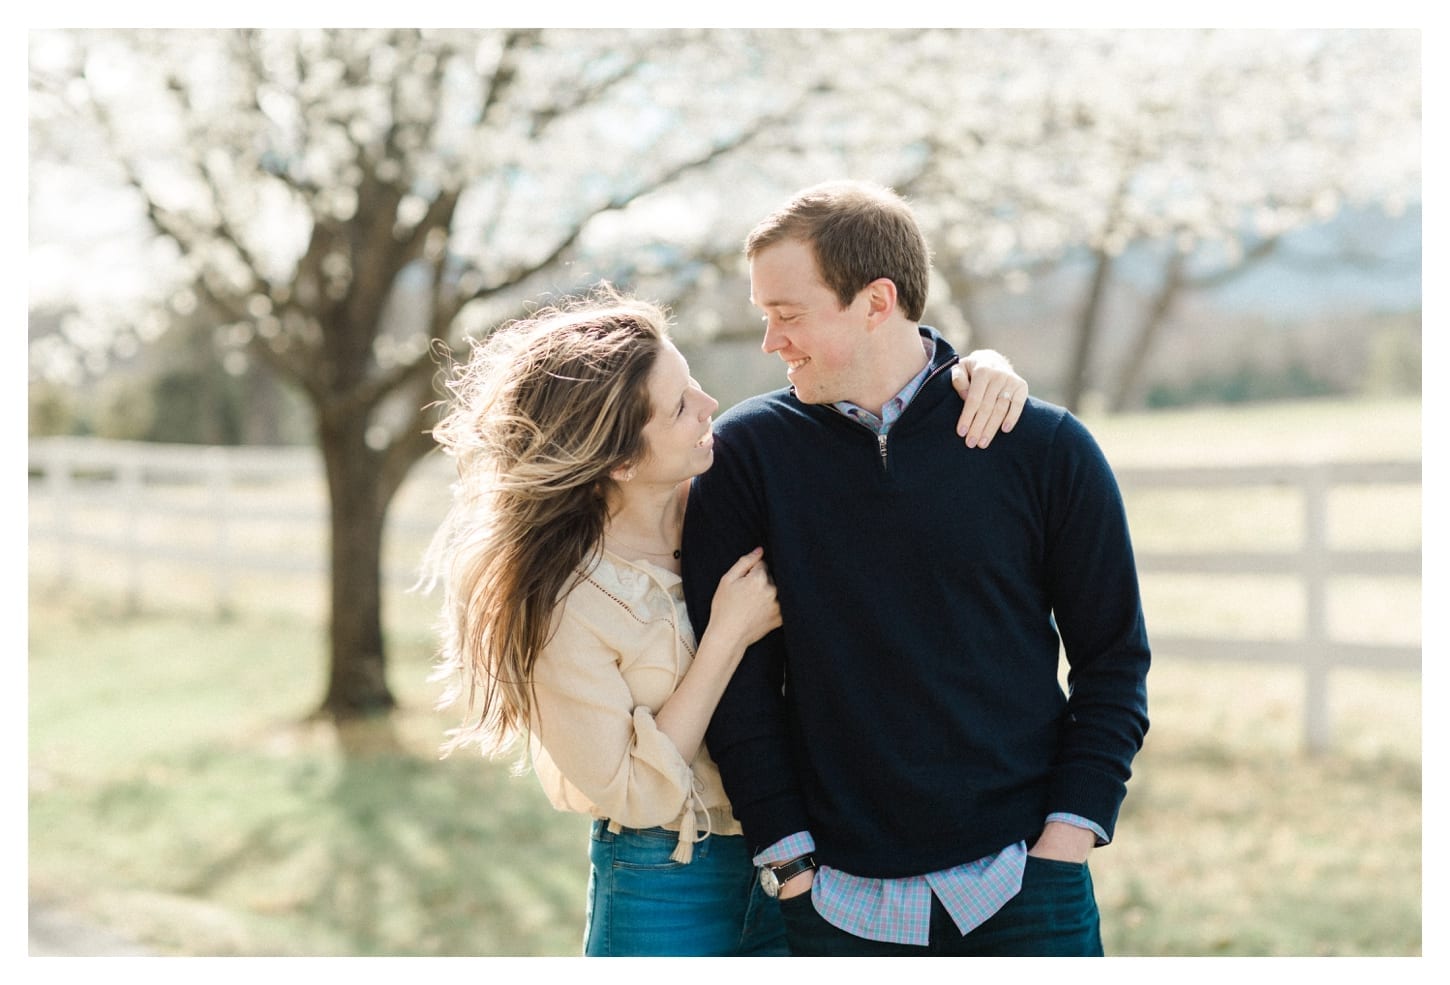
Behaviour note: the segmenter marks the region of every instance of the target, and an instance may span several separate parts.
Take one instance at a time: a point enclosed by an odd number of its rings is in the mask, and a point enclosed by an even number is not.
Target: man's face
[[[866,334],[868,303],[864,290],[844,309],[821,278],[812,248],[800,240],[782,240],[759,251],[750,262],[751,302],[762,311],[766,328],[762,348],[766,354],[777,354],[787,365],[787,375],[799,399],[808,404],[860,399],[866,377],[861,354]]]

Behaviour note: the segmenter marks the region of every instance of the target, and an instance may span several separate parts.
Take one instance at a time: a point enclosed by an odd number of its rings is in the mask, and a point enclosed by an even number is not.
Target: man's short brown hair
[[[889,188],[856,181],[833,181],[806,188],[758,224],[745,241],[746,258],[753,258],[762,250],[783,240],[797,240],[810,245],[824,284],[836,295],[842,307],[848,306],[866,285],[883,276],[896,284],[898,303],[909,321],[920,322],[926,302],[931,259],[930,250],[907,202]]]

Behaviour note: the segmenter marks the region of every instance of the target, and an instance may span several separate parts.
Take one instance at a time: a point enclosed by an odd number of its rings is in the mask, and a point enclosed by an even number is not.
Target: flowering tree
[[[531,295],[578,289],[594,280],[681,269],[705,247],[673,248],[668,234],[645,234],[617,217],[736,153],[789,117],[802,91],[800,63],[762,56],[769,37],[692,32],[514,31],[195,31],[51,33],[32,39],[32,127],[43,159],[102,162],[124,186],[149,227],[172,313],[204,316],[241,356],[259,361],[305,394],[314,414],[330,500],[330,676],[321,710],[336,716],[363,715],[393,706],[385,675],[379,571],[385,513],[410,467],[430,450],[436,364],[430,339],[459,347],[465,335],[482,335]]]
[[[968,310],[984,285],[1005,284],[1018,291],[1065,258],[1086,258],[1088,270],[1076,307],[1063,402],[1076,410],[1097,367],[1107,296],[1132,250],[1143,296],[1140,320],[1114,379],[1098,383],[1118,406],[1126,400],[1175,301],[1190,289],[1221,283],[1272,252],[1286,234],[1332,217],[1345,205],[1374,205],[1396,212],[1420,195],[1419,34],[1411,31],[1139,31],[928,32],[914,39],[915,71],[888,77],[889,99],[899,107],[894,130],[917,133],[920,153],[903,161],[895,184],[920,202],[953,303]]]

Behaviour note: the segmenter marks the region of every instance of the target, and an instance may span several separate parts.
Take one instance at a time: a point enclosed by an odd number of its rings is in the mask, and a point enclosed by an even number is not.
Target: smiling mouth
[[[788,375],[796,372],[811,361],[809,357],[796,360],[786,360],[787,369]]]

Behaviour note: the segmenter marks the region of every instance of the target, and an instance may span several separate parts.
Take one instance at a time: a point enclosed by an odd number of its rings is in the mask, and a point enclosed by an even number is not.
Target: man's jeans
[[[669,859],[677,843],[677,833],[657,828],[609,833],[606,822],[595,821],[591,830],[589,895],[585,934],[585,954],[591,956],[780,956],[788,953],[778,904],[761,890],[743,837],[712,835],[694,845],[692,862],[683,865]]]
[[[963,937],[940,902],[933,896],[929,945],[921,947],[864,940],[834,927],[816,912],[809,893],[783,900],[781,906],[792,954],[815,956],[1103,956],[1099,925],[1099,914],[1087,865],[1028,856],[1021,891],[990,919]]]

